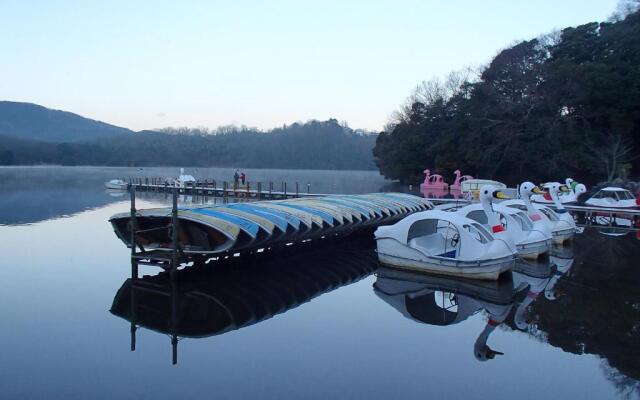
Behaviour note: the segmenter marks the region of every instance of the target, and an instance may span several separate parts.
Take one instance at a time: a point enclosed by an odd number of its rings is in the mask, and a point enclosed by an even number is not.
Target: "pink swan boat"
[[[442,191],[446,192],[449,185],[444,181],[442,176],[437,174],[430,175],[430,169],[424,170],[425,178],[424,182],[420,185],[421,191]]]
[[[450,186],[450,190],[453,191],[460,191],[461,189],[461,185],[463,181],[474,179],[473,176],[467,175],[462,175],[460,170],[455,170],[454,173],[456,177],[454,183]]]

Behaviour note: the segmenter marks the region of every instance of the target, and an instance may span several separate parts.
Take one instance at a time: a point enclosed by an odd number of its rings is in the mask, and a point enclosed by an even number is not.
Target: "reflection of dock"
[[[177,363],[177,344],[180,338],[200,338],[223,334],[255,324],[299,306],[318,296],[358,281],[372,273],[377,267],[374,250],[363,248],[354,250],[336,241],[331,247],[295,252],[277,258],[261,255],[220,264],[214,269],[205,267],[182,270],[174,274],[165,273],[126,280],[116,294],[111,309],[111,313],[131,322],[131,351],[136,349],[136,329],[142,327],[171,336],[173,364]]]

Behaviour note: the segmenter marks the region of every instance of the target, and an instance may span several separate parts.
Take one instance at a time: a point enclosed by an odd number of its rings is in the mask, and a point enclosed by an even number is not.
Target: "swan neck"
[[[550,194],[555,206],[560,210],[564,210],[564,207],[558,197],[558,193],[553,191]]]
[[[496,214],[492,207],[492,205],[491,201],[490,201],[485,198],[481,198],[481,201],[482,207],[487,217],[487,220],[490,227],[496,226],[496,225],[500,224],[499,219]]]

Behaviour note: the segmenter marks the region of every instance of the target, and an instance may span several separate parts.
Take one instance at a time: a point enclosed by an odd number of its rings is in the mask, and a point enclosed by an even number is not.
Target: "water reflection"
[[[352,244],[342,245],[334,243],[330,252],[326,247],[282,255],[275,253],[256,255],[252,258],[243,257],[242,261],[232,261],[211,266],[188,267],[178,272],[173,281],[167,273],[126,280],[116,294],[110,312],[131,322],[131,349],[135,350],[136,330],[141,327],[170,335],[173,351],[173,363],[177,363],[177,345],[179,338],[199,338],[217,335],[250,326],[297,307],[320,295],[360,280],[375,271],[377,264],[374,251],[365,246],[353,251]]]
[[[458,324],[479,312],[484,311],[487,316],[487,322],[484,328],[479,334],[473,346],[473,354],[478,361],[487,361],[502,353],[491,348],[487,343],[490,335],[508,316],[514,303],[515,296],[521,288],[515,288],[511,277],[505,276],[498,281],[479,281],[412,273],[385,268],[380,268],[377,273],[377,279],[373,286],[375,294],[407,318],[424,324],[443,326]]]
[[[176,175],[177,168],[160,168],[76,167],[48,167],[0,167],[0,225],[28,224],[73,215],[83,211],[94,209],[129,198],[128,192],[109,190],[105,190],[104,182],[117,177],[128,178],[163,177]],[[306,188],[307,183],[313,193],[365,193],[379,191],[385,180],[375,171],[349,171],[275,170],[264,169],[258,170],[245,169],[252,182],[274,182],[277,188],[284,182],[291,183],[298,182]],[[213,180],[219,182],[230,181],[235,170],[230,168],[199,168],[187,170],[197,178]],[[180,203],[191,204],[215,204],[223,200],[204,196],[181,196]],[[156,203],[168,205],[170,201],[164,194],[138,192],[138,198]]]

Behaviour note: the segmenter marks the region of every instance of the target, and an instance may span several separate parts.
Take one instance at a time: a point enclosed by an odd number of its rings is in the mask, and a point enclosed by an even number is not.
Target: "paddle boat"
[[[448,184],[444,180],[442,176],[438,174],[434,174],[432,175],[430,169],[424,170],[425,177],[424,182],[420,185],[421,191],[440,190],[446,192],[448,188]]]
[[[381,263],[397,268],[477,279],[495,280],[502,273],[511,269],[514,263],[516,249],[509,242],[495,237],[486,228],[474,221],[457,214],[438,210],[430,210],[413,214],[390,226],[380,226],[375,232],[378,256]]]
[[[462,183],[466,181],[473,180],[473,176],[467,175],[462,175],[460,170],[458,169],[454,171],[455,179],[454,183],[450,185],[450,191],[456,191],[460,192]]]
[[[473,354],[478,361],[486,361],[504,353],[494,350],[487,345],[490,334],[508,317],[518,291],[514,289],[511,277],[497,281],[482,281],[414,273],[406,271],[399,271],[383,267],[378,269],[376,281],[373,286],[374,292],[378,297],[399,312],[406,318],[416,322],[436,326],[448,326],[460,323],[482,311],[487,317],[487,322],[473,345]]]
[[[268,247],[275,244],[288,243],[342,234],[383,223],[392,223],[414,212],[429,210],[432,206],[428,200],[412,195],[396,193],[375,193],[367,195],[337,195],[321,197],[236,203],[219,206],[207,206],[178,209],[179,228],[178,233],[179,246],[184,253],[202,255],[213,255],[228,252],[245,251]],[[136,244],[146,250],[172,250],[171,232],[173,228],[171,223],[172,211],[169,207],[136,211],[137,227]],[[110,220],[118,237],[131,247],[131,213],[121,213],[112,216]]]
[[[459,209],[455,212],[462,216],[473,220],[492,230],[493,233],[502,235],[514,245],[519,256],[528,259],[535,259],[548,252],[551,246],[551,236],[547,230],[536,230],[527,214],[523,211],[515,208],[493,203],[493,199],[509,199],[499,190],[490,185],[484,185],[479,194],[480,203],[470,204]]]
[[[128,185],[124,180],[120,179],[113,179],[106,182],[105,183],[105,187],[106,189],[117,190],[127,190],[128,186]]]
[[[505,184],[497,181],[482,179],[470,179],[461,182],[460,190],[463,197],[469,200],[478,200],[481,188],[486,185],[494,186],[495,190],[500,190],[502,191],[507,188]]]
[[[540,209],[553,221],[556,215],[558,220],[554,221],[556,226],[553,229],[559,232],[556,236],[556,243],[560,244],[567,240],[571,239],[578,230],[578,228],[573,217],[566,209],[559,199],[559,193],[571,190],[557,182],[553,182],[546,185],[546,191],[552,199],[555,209],[553,213]]]
[[[587,192],[586,186],[583,184],[575,182],[572,178],[566,178],[564,186],[570,190],[559,191],[558,198],[562,204],[574,204],[578,202],[580,196]],[[545,204],[552,204],[553,200],[547,192],[533,194],[531,198],[533,202]],[[555,182],[547,183],[541,185],[545,189],[551,184]]]
[[[520,199],[507,200],[499,204],[506,206],[520,209],[526,211],[535,228],[551,235],[555,244],[562,244],[573,237],[575,230],[567,221],[561,221],[559,216],[550,208],[544,205],[538,204],[532,204],[530,199],[533,194],[542,194],[544,192],[531,182],[525,182],[520,185],[519,189]]]
[[[619,187],[605,187],[596,192],[595,194],[585,201],[585,205],[598,207],[615,208],[636,208],[637,204],[636,200],[630,191]]]

